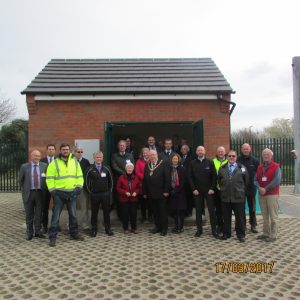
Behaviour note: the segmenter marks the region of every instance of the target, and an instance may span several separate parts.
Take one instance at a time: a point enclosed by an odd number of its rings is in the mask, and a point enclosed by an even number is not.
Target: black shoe
[[[76,235],[71,235],[70,238],[74,240],[80,241],[84,241],[84,237],[78,234]]]
[[[216,232],[212,232],[213,237],[217,239],[221,238],[220,237],[218,233]]]
[[[179,234],[185,231],[184,230],[183,228],[179,229],[178,229],[177,233]]]
[[[96,237],[97,233],[97,231],[95,230],[91,230],[90,234],[92,238],[93,237]]]
[[[56,244],[56,240],[57,239],[54,238],[50,239],[49,244],[50,247],[54,247]]]
[[[27,234],[26,236],[26,240],[29,240],[27,241],[32,240],[33,236],[32,234]]]
[[[226,235],[223,234],[220,238],[220,240],[226,240],[230,238],[230,236]]]
[[[196,237],[200,237],[201,236],[203,232],[199,230],[197,230],[194,236]]]
[[[160,232],[161,231],[157,228],[152,228],[154,229],[149,230],[150,233],[155,234]]]
[[[219,234],[223,233],[222,232],[222,227],[221,226],[217,226],[216,232]]]
[[[109,236],[113,236],[114,234],[112,230],[110,229],[105,229],[105,233]]]
[[[161,236],[166,236],[167,234],[167,230],[162,230],[160,233]]]
[[[258,233],[258,230],[257,230],[255,225],[252,225],[251,228],[250,232],[251,231],[253,233]]]
[[[176,227],[172,229],[172,233],[173,233],[177,234],[178,232],[179,231],[177,227]]]
[[[41,233],[36,233],[35,236],[37,238],[45,239],[46,237]]]
[[[269,237],[264,240],[267,242],[275,242],[276,240],[276,238],[273,238]]]
[[[268,238],[269,237],[263,234],[256,237],[258,238],[256,239],[260,240],[264,240]]]
[[[245,237],[240,237],[238,238],[239,242],[244,243],[245,241]]]

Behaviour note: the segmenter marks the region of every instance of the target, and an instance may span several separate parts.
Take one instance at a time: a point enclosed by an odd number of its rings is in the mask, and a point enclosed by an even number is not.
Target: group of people
[[[277,234],[278,202],[281,176],[279,164],[273,162],[273,153],[269,148],[262,151],[262,164],[251,153],[251,146],[247,144],[242,145],[240,157],[233,149],[226,153],[224,146],[218,147],[216,157],[212,159],[207,157],[205,147],[197,146],[194,156],[186,142],[175,148],[172,139],[165,139],[162,148],[157,145],[154,137],[150,135],[138,158],[134,152],[129,138],[118,142],[118,151],[111,156],[111,167],[105,164],[103,154],[100,150],[93,154],[94,164],[83,157],[83,148],[77,145],[72,154],[69,144],[61,144],[57,157],[54,143],[47,145],[47,156],[41,160],[41,153],[37,150],[32,151],[30,162],[21,166],[19,177],[26,217],[26,239],[30,241],[34,237],[45,238],[44,234],[48,233],[50,246],[55,246],[59,225],[59,217],[65,204],[69,215],[68,225],[71,239],[85,240],[79,232],[79,227],[89,230],[91,237],[96,237],[98,230],[98,216],[100,205],[102,208],[105,233],[110,236],[114,234],[111,228],[110,213],[112,205],[116,208],[118,216],[121,220],[124,234],[137,233],[137,217],[138,205],[141,209],[142,222],[147,220],[155,224],[150,233],[165,236],[168,232],[168,219],[171,215],[174,220],[173,234],[181,234],[184,230],[184,218],[191,213],[194,205],[196,212],[196,227],[195,238],[203,235],[203,216],[207,206],[209,215],[212,237],[224,240],[231,238],[232,212],[235,216],[235,230],[239,242],[245,242],[246,222],[245,203],[248,202],[250,231],[258,234],[256,216],[256,194],[258,189],[263,219],[263,234],[256,238],[270,242],[276,241]],[[53,198],[53,204],[51,224],[48,230],[48,210],[51,197]],[[81,205],[80,213],[77,218],[77,204]],[[91,209],[91,217],[89,217],[89,205]]]

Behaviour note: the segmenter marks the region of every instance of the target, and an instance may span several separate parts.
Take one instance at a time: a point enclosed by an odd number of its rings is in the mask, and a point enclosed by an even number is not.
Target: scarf
[[[178,166],[176,165],[172,165],[171,174],[171,186],[173,189],[177,186],[179,185],[179,178],[178,174],[177,169]]]

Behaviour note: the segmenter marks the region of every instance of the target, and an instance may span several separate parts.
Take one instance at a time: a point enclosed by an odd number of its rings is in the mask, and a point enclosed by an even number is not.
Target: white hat
[[[133,162],[132,164],[131,161],[127,161],[125,167],[126,170],[128,168],[126,167],[132,166],[134,168]]]

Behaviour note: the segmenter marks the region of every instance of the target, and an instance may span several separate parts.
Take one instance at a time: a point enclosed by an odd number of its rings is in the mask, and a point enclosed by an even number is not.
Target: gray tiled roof
[[[211,58],[186,58],[182,59],[52,59],[21,94],[116,94],[149,93],[175,93],[179,94],[194,93],[232,93],[233,91],[229,84]]]

